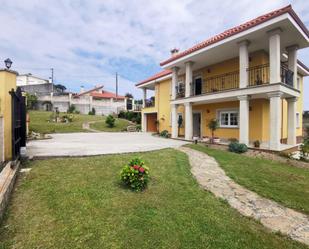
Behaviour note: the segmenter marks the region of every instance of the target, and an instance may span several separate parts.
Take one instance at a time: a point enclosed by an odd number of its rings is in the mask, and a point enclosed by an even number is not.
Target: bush
[[[92,110],[88,112],[88,115],[95,115],[96,113],[96,112],[95,108],[92,108]]]
[[[170,137],[169,136],[169,134],[167,130],[162,130],[164,131],[160,132],[159,136],[166,138]]]
[[[149,171],[148,167],[146,167],[144,163],[141,159],[137,158],[133,158],[128,164],[124,166],[120,173],[120,177],[123,184],[128,187],[134,191],[141,191],[145,189],[148,183],[149,177]]]
[[[309,141],[307,138],[300,147],[300,159],[306,161],[308,160],[309,154]]]
[[[141,131],[142,128],[141,125],[136,125],[136,129],[137,131]]]
[[[129,111],[120,111],[118,115],[118,118],[126,119],[130,121],[134,122],[138,124],[141,124],[141,113]]]
[[[76,109],[75,105],[71,104],[68,109],[67,112],[68,113],[73,113],[77,110]]]
[[[229,145],[229,151],[236,153],[243,153],[247,151],[248,149],[246,145],[241,143],[235,142],[231,142]]]
[[[115,125],[115,119],[112,115],[108,115],[105,122],[109,128],[113,128]]]

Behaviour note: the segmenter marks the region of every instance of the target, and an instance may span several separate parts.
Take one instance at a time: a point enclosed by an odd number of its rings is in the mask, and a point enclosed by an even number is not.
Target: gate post
[[[3,155],[3,159],[6,160],[11,160],[12,158],[12,122],[11,97],[9,93],[10,89],[16,89],[16,77],[18,73],[14,71],[5,69],[0,69],[0,116],[2,116],[3,128],[3,130],[1,131],[3,135],[3,148],[4,146]]]

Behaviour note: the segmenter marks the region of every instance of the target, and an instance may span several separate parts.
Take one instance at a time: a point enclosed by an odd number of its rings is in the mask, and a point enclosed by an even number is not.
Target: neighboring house
[[[303,77],[309,75],[309,70],[304,64],[297,60],[297,50],[309,47],[309,32],[290,5],[252,20],[215,36],[182,52],[173,49],[171,58],[159,63],[165,70],[135,85],[144,91],[144,107],[142,111],[142,127],[143,131],[168,130],[173,138],[182,137],[190,141],[194,136],[199,137],[211,136],[211,132],[207,126],[210,120],[215,119],[219,121],[219,127],[214,134],[224,142],[233,137],[241,142],[252,146],[253,141],[260,140],[262,148],[278,151],[295,146],[300,142],[302,135],[303,89]],[[147,90],[153,90],[155,98],[151,101],[147,101]],[[178,121],[180,114],[183,118],[183,125],[178,129]]]
[[[50,81],[33,75],[30,73],[26,74],[21,74],[17,76],[16,81],[17,86],[37,85],[41,85],[43,84],[50,83]]]
[[[38,103],[37,108],[41,110],[46,110],[48,111],[56,109],[61,112],[65,112],[69,109],[70,105],[74,105],[78,111],[82,114],[88,114],[94,108],[96,112],[96,115],[103,115],[114,114],[118,113],[122,110],[127,110],[126,105],[126,98],[104,90],[102,85],[94,88],[87,91],[81,90],[79,94],[67,92],[51,92],[44,94],[36,94],[38,97]]]

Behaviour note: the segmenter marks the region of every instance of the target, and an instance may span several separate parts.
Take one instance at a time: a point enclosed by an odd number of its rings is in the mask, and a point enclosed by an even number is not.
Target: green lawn
[[[104,120],[90,124],[90,128],[100,131],[107,132],[117,132],[126,131],[127,126],[131,125],[129,124],[131,123],[127,120],[123,119],[116,119],[115,124],[116,125],[112,128],[110,128],[106,125],[105,121],[105,117]]]
[[[212,149],[202,145],[188,145],[192,148],[204,152],[213,157],[217,160],[221,167],[225,170],[226,174],[240,184],[265,197],[270,198],[288,207],[293,208],[309,215],[309,169],[298,168],[282,163],[265,159],[248,157],[225,151]]]
[[[223,202],[216,198],[210,193],[201,189],[191,174],[187,156],[183,153],[170,149],[139,154],[150,168],[151,178],[149,187],[144,193],[134,193],[122,187],[119,183],[119,172],[122,167],[134,154],[128,154],[81,158],[52,159],[30,162],[27,166],[33,168],[27,176],[20,177],[11,202],[0,230],[0,248],[15,248],[22,249],[45,248],[88,249],[117,248],[209,248],[235,249],[246,248],[250,249],[299,248],[306,248],[305,246],[280,235],[270,232],[260,224],[243,216]]]
[[[73,117],[73,122],[69,123],[57,123],[49,122],[50,114],[51,116],[52,112],[42,111],[31,111],[29,112],[30,116],[30,121],[29,130],[41,133],[59,133],[78,132],[82,132],[86,130],[82,129],[82,123],[89,121],[98,121],[103,119],[103,117],[101,116],[87,115],[77,114],[73,114],[74,118]],[[59,115],[63,115],[62,113]]]
[[[30,125],[29,130],[41,133],[61,133],[78,132],[82,132],[87,131],[82,128],[82,124],[85,122],[98,121],[98,123],[91,124],[90,127],[101,131],[105,131],[114,132],[123,131],[130,123],[126,120],[120,119],[116,119],[115,127],[109,129],[105,124],[105,117],[101,116],[74,114],[73,122],[69,123],[57,123],[49,122],[49,119],[52,112],[40,111],[30,111]],[[62,112],[60,115],[64,115]]]

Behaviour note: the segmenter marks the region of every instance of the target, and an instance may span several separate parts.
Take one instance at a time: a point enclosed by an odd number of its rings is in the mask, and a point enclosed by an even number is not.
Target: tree
[[[217,120],[216,119],[212,119],[208,124],[208,128],[211,130],[212,134],[212,141],[211,139],[212,143],[214,139],[214,135],[215,129],[216,131],[219,126],[219,124]]]
[[[133,99],[133,95],[130,93],[126,93],[125,96],[126,98],[130,98]]]
[[[67,89],[64,85],[60,84],[59,84],[55,85],[55,87],[56,89],[61,91],[62,93]]]
[[[113,128],[115,125],[115,119],[112,115],[108,115],[105,122],[109,128]]]
[[[37,96],[32,94],[26,93],[26,99],[27,109],[31,110],[34,109],[38,101],[38,100]]]

